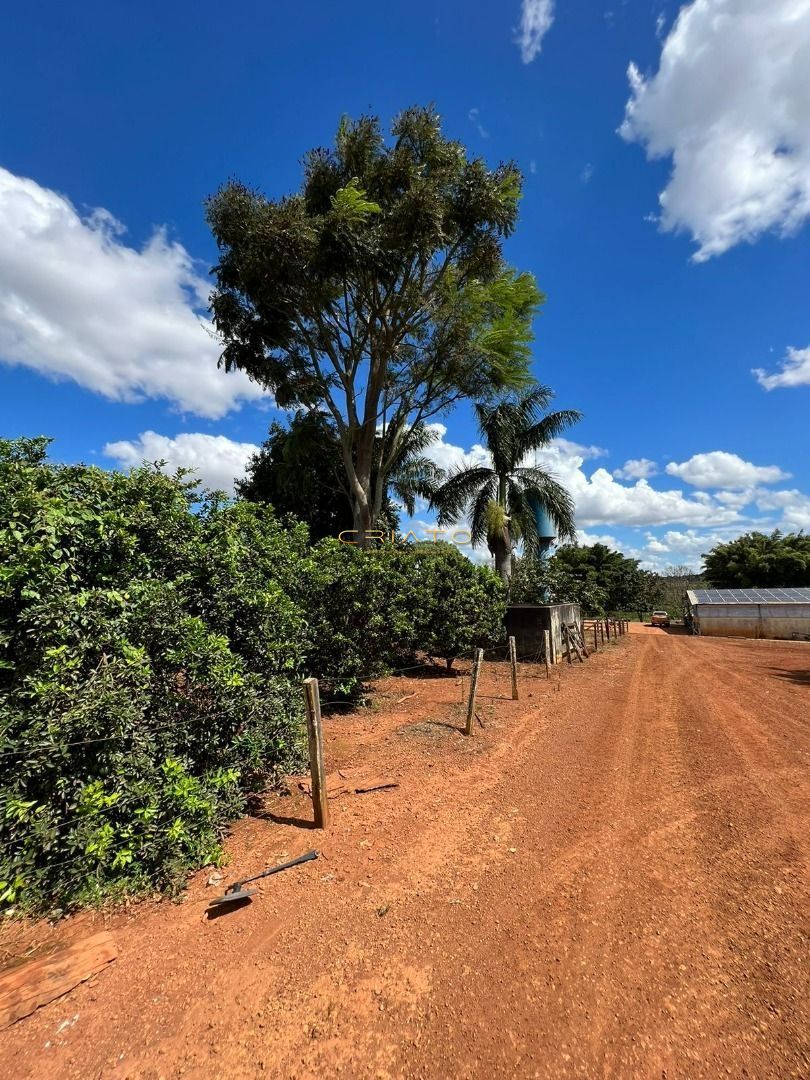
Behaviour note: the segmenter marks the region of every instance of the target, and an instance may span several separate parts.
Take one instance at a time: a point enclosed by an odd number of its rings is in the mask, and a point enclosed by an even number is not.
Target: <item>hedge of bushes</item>
[[[498,578],[445,545],[383,548],[367,553],[328,539],[311,548],[305,525],[276,517],[271,509],[200,492],[190,480],[143,467],[126,476],[91,467],[51,464],[46,460],[47,439],[0,441],[0,910],[60,910],[128,893],[179,887],[189,870],[218,860],[224,826],[245,809],[247,797],[283,771],[302,767],[302,677],[315,673],[331,694],[351,695],[368,678],[426,651],[448,659],[501,635],[504,596]]]

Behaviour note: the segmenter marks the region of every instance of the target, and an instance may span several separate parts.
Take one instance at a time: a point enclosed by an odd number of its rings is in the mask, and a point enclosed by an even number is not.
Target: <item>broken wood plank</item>
[[[29,963],[0,976],[0,1030],[32,1013],[38,1008],[62,996],[100,971],[117,958],[117,948],[111,933],[99,932],[93,936],[69,946],[50,956]]]

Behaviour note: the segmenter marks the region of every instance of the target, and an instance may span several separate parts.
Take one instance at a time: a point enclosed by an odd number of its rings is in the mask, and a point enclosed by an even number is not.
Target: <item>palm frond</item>
[[[494,403],[485,402],[476,404],[475,414],[487,447],[492,454],[494,466],[497,472],[506,474],[519,465],[526,453],[546,444],[582,417],[576,410],[562,410],[537,418],[554,397],[550,388],[539,385],[527,393],[513,394]]]
[[[577,410],[561,410],[548,414],[532,425],[518,432],[515,442],[515,451],[521,461],[529,453],[549,445],[553,439],[558,437],[567,429],[582,419],[582,414]]]
[[[472,544],[476,546],[488,541],[488,515],[490,505],[494,502],[497,489],[497,476],[492,472],[489,482],[483,485],[477,493],[472,503],[469,520]]]
[[[452,524],[464,516],[468,506],[481,490],[494,483],[495,477],[493,470],[484,466],[471,466],[461,468],[452,473],[446,481],[440,486],[431,499],[431,506],[438,511],[439,525]]]
[[[389,479],[389,488],[404,505],[408,514],[413,517],[415,511],[415,501],[418,496],[430,502],[436,494],[447,477],[446,471],[428,458],[414,456],[401,463]]]

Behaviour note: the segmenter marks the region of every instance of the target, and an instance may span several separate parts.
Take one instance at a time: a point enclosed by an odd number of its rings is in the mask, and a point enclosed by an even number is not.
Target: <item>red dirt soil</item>
[[[372,708],[325,720],[327,768],[400,785],[360,795],[345,792],[331,800],[332,826],[326,834],[307,829],[311,804],[301,792],[266,799],[266,818],[240,821],[228,843],[231,860],[218,889],[205,885],[211,870],[196,876],[183,903],[141,903],[126,911],[68,919],[51,931],[50,943],[83,936],[103,926],[115,933],[120,959],[100,976],[0,1034],[0,1075],[7,1077],[596,1077],[805,1077],[810,1075],[807,948],[808,782],[810,645],[698,638],[635,627],[583,665],[565,666],[547,683],[535,666],[522,669],[520,702],[511,702],[506,664],[487,665],[481,683],[480,717],[474,738],[461,736],[461,680],[393,678],[379,684]],[[209,922],[203,916],[206,902],[228,883],[314,846],[320,859],[267,880],[252,904]]]

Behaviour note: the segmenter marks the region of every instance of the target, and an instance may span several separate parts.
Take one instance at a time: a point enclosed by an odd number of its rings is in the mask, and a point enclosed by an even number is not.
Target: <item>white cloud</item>
[[[588,184],[590,181],[594,173],[594,166],[589,161],[583,168],[580,174],[580,179],[583,184]]]
[[[651,487],[645,478],[639,479],[633,484],[620,484],[605,468],[598,468],[588,476],[583,467],[587,461],[602,457],[606,452],[600,447],[583,445],[561,438],[533,456],[531,462],[543,465],[565,486],[575,500],[577,525],[581,528],[602,525],[648,526],[673,523],[717,525],[738,521],[740,516],[736,508],[724,506],[705,493],[699,492],[688,498],[679,490],[660,491]],[[468,451],[445,440],[447,428],[439,423],[430,425],[439,438],[425,453],[445,469],[472,463],[489,463],[489,454],[480,444],[476,444]]]
[[[768,391],[780,387],[793,387],[803,385],[810,385],[810,347],[803,349],[788,347],[786,356],[782,363],[779,371],[768,375],[764,369],[753,369],[753,373],[762,387]]]
[[[660,569],[673,564],[687,565],[698,568],[702,561],[702,555],[719,543],[725,542],[736,537],[742,530],[738,528],[732,530],[700,531],[693,529],[679,530],[669,530],[660,537],[650,536],[644,550],[652,557],[653,566]]]
[[[671,565],[700,566],[702,553],[751,529],[769,531],[776,527],[794,531],[802,528],[810,530],[810,497],[797,490],[758,488],[756,484],[771,483],[786,475],[775,466],[759,467],[719,451],[695,456],[675,468],[685,468],[693,479],[721,481],[727,486],[713,491],[695,490],[686,495],[680,490],[652,488],[647,476],[630,474],[650,472],[655,464],[646,458],[632,459],[612,475],[601,466],[590,471],[587,462],[595,462],[607,453],[602,447],[582,445],[562,437],[535,456],[570,492],[576,503],[577,540],[582,544],[602,543],[638,560],[645,569],[662,570]],[[491,463],[485,447],[475,443],[469,450],[446,441],[447,427],[439,422],[430,425],[438,439],[426,453],[446,470],[473,463]],[[489,555],[484,548],[471,557],[486,562]],[[635,529],[646,530],[643,537],[632,538]],[[616,535],[613,530],[630,529],[630,533]],[[616,475],[628,468],[626,476]],[[621,484],[620,479],[635,481]]]
[[[655,555],[660,554],[669,553],[670,549],[668,545],[664,542],[651,534],[649,534],[649,538],[646,547],[647,551]]]
[[[757,505],[759,509],[765,511],[782,510],[782,518],[778,525],[785,531],[810,530],[810,497],[795,489],[761,492],[757,494]]]
[[[461,447],[445,441],[448,428],[440,422],[426,424],[427,429],[436,435],[436,441],[425,451],[425,455],[442,468],[448,471],[474,464],[489,463],[489,454],[481,444],[474,444],[470,450],[466,451]]]
[[[485,128],[480,119],[480,110],[476,107],[469,109],[468,116],[469,120],[475,125],[479,134],[483,138],[489,138],[489,131]]]
[[[543,39],[551,27],[554,19],[554,0],[522,0],[521,19],[517,41],[520,47],[523,64],[531,63],[541,51]]]
[[[212,418],[220,417],[243,401],[264,396],[262,390],[241,374],[227,375],[216,367],[220,349],[203,311],[209,286],[182,245],[169,240],[165,232],[158,229],[140,251],[123,243],[124,228],[107,211],[98,209],[82,217],[66,197],[0,168],[0,362],[27,366],[51,378],[67,378],[110,399],[129,402],[149,398],[166,398],[183,410]]]
[[[736,509],[740,509],[752,503],[756,495],[756,489],[748,487],[732,491],[724,490],[718,490],[713,492],[712,497],[722,504]]]
[[[786,479],[789,475],[776,466],[757,466],[744,460],[735,454],[722,451],[714,451],[695,455],[683,463],[670,462],[666,467],[666,473],[680,478],[697,488],[744,488],[759,484],[773,483]]]
[[[658,470],[656,462],[646,458],[627,460],[622,467],[614,470],[613,475],[619,479],[647,479],[657,474]]]
[[[810,0],[695,0],[683,8],[663,43],[658,72],[645,78],[633,63],[628,72],[631,90],[620,135],[645,145],[649,159],[672,157],[674,169],[660,198],[662,230],[688,230],[699,247],[693,258],[700,263],[744,241],[752,242],[767,230],[789,235],[810,216]]]
[[[243,477],[248,459],[258,448],[255,444],[236,442],[224,436],[199,433],[182,433],[173,438],[150,431],[145,431],[134,440],[123,440],[105,445],[103,455],[116,461],[120,468],[127,469],[138,466],[146,461],[166,460],[165,472],[173,473],[179,467],[192,468],[205,486],[218,490],[223,490],[232,495],[234,491],[234,479]]]
[[[548,469],[570,492],[576,503],[576,519],[579,527],[606,525],[646,526],[679,522],[690,524],[720,524],[736,520],[739,515],[735,510],[720,506],[709,497],[685,497],[679,489],[662,491],[652,487],[644,477],[631,484],[621,484],[604,468],[598,468],[588,476],[583,467],[588,457],[587,448],[579,448],[573,443],[560,444],[556,442],[536,455],[537,461]]]
[[[596,544],[601,544],[615,550],[621,550],[620,542],[613,536],[608,534],[599,534],[591,533],[581,529],[576,529],[576,535],[577,543],[582,546],[592,546]]]
[[[593,445],[586,446],[562,437],[553,440],[553,447],[556,452],[563,456],[568,456],[589,460],[607,456],[608,451],[601,447]]]

